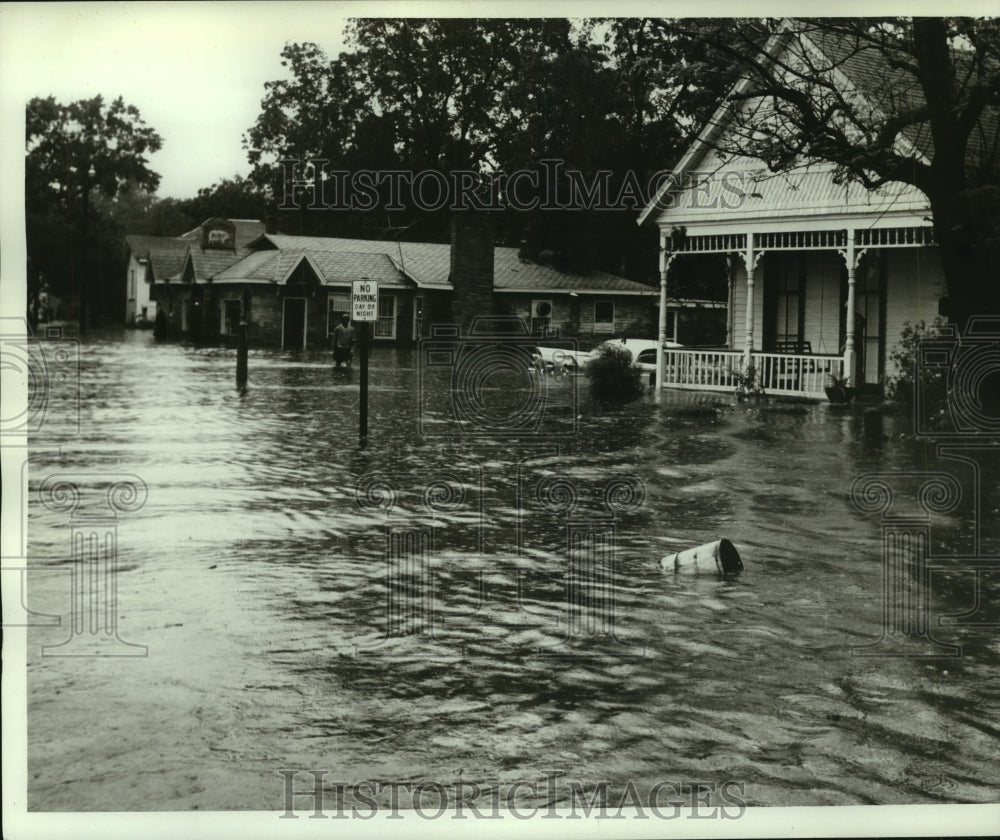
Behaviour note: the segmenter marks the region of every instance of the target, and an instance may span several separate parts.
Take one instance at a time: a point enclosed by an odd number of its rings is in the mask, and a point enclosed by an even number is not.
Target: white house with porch
[[[929,201],[917,188],[892,182],[874,191],[836,177],[834,166],[811,163],[780,172],[769,171],[761,160],[722,153],[720,139],[733,119],[751,122],[761,102],[726,100],[640,215],[639,223],[659,226],[661,301],[669,296],[671,262],[680,254],[725,254],[730,282],[726,348],[666,351],[657,379],[662,387],[730,391],[751,366],[765,393],[822,398],[831,376],[846,377],[862,390],[877,390],[892,372],[887,356],[899,339],[904,322],[937,317],[944,286],[941,262],[933,241]],[[856,60],[831,62],[831,75],[849,96],[861,97],[872,80],[871,68]],[[803,34],[775,41],[774,48],[782,62],[791,60],[781,49],[807,49],[813,62],[822,61],[822,52]],[[899,141],[921,156],[920,144],[900,135]],[[665,308],[661,307],[660,338],[665,338]],[[866,81],[858,84],[847,74],[855,69]]]

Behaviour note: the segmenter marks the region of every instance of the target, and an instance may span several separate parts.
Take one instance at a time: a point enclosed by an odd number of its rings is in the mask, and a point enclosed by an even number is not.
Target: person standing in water
[[[346,313],[342,315],[341,323],[336,326],[333,332],[333,353],[336,368],[340,368],[342,364],[350,366],[353,356],[353,347],[356,341],[354,328],[350,324],[350,317]]]

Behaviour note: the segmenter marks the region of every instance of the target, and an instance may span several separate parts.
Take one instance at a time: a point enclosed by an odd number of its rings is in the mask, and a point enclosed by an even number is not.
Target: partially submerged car
[[[663,349],[678,349],[684,346],[678,343],[669,341],[660,342],[657,340],[625,338],[621,339],[612,339],[604,342],[590,354],[595,355],[604,347],[614,346],[624,348],[631,356],[634,363],[644,372],[652,372],[656,370],[656,360],[657,348],[662,346]]]
[[[580,373],[589,361],[597,356],[601,348],[611,346],[624,348],[643,372],[651,372],[656,370],[656,349],[662,344],[658,340],[644,339],[609,339],[590,352],[570,351],[566,349],[540,346],[532,348],[533,367],[537,370],[550,373]],[[665,349],[677,349],[684,345],[666,340],[661,346]]]
[[[539,346],[532,348],[532,368],[541,372],[561,374],[579,373],[592,356],[589,352],[577,351],[561,348]]]

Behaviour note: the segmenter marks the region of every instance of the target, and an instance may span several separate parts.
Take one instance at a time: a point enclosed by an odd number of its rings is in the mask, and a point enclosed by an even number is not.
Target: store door
[[[305,348],[306,330],[306,298],[285,298],[283,306],[282,349],[300,350]]]

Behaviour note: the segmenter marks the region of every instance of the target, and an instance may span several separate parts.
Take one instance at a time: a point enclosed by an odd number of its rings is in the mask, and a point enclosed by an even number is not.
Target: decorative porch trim
[[[898,226],[891,227],[856,228],[850,227],[806,230],[758,231],[750,233],[721,233],[688,235],[672,242],[668,236],[663,239],[668,255],[722,253],[746,253],[748,237],[752,236],[753,251],[844,250],[852,238],[858,248],[926,247],[935,245],[932,226]]]
[[[929,226],[912,226],[908,227],[876,228],[856,229],[856,243],[858,247],[877,247],[882,248],[897,247],[931,246],[936,244],[933,235],[933,228]]]
[[[821,230],[762,232],[754,233],[754,245],[756,250],[825,250],[842,248],[846,246],[849,232],[845,229]]]
[[[744,251],[746,247],[747,235],[743,233],[728,233],[724,234],[711,234],[687,236],[677,243],[680,247],[671,248],[672,255],[683,253],[729,253],[737,251]]]

